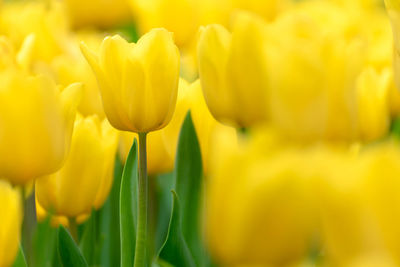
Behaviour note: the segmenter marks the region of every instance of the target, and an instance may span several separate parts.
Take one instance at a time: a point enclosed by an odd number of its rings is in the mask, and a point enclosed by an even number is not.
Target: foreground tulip
[[[251,141],[251,145],[241,145],[236,149],[230,140],[224,137],[220,142],[218,155],[211,167],[207,195],[207,234],[211,250],[216,260],[223,266],[287,266],[304,258],[311,241],[315,225],[315,212],[313,208],[312,185],[313,169],[304,154],[298,153],[293,150],[277,150],[277,140],[269,137],[261,141]]]
[[[318,184],[316,193],[321,212],[321,239],[323,243],[325,257],[333,266],[399,266],[400,258],[399,247],[400,247],[398,226],[400,218],[399,204],[400,200],[396,192],[400,189],[400,184],[397,178],[400,174],[400,153],[398,141],[389,140],[366,147],[351,157],[339,156],[328,167],[325,163],[322,167],[326,170],[325,175]],[[367,261],[376,264],[367,265]]]
[[[84,45],[81,46],[82,51],[96,75],[100,88],[105,112],[111,124],[119,130],[144,133],[160,129],[166,126],[172,117],[175,107],[179,77],[179,52],[173,41],[170,33],[162,29],[154,29],[142,37],[136,44],[127,42],[119,36],[106,37],[101,45],[99,57]]]
[[[248,127],[265,121],[267,117],[266,109],[267,95],[267,78],[264,48],[264,24],[260,19],[246,13],[241,13],[237,18],[231,35],[223,26],[213,25],[207,26],[203,31],[199,39],[198,46],[198,57],[200,78],[205,99],[210,110],[214,117],[219,121],[223,123],[233,124],[238,127]]]
[[[36,192],[38,201],[45,210],[53,212],[56,215],[60,215],[72,218],[85,214],[90,214],[92,207],[99,209],[104,202],[110,190],[113,178],[113,169],[118,137],[117,132],[110,126],[106,120],[102,122],[95,116],[77,119],[72,137],[71,150],[67,158],[64,166],[56,173],[41,178],[36,181]]]
[[[52,81],[40,76],[34,77],[28,76],[24,73],[11,70],[7,70],[0,73],[0,79],[3,85],[0,91],[0,123],[2,130],[0,134],[0,150],[8,156],[0,157],[0,175],[16,184],[24,184],[35,178],[52,173],[60,168],[68,150],[75,116],[75,111],[78,104],[80,89],[79,83],[72,85],[64,89],[61,93]]]
[[[8,267],[12,265],[17,254],[20,239],[21,231],[22,219],[23,215],[21,197],[18,191],[13,189],[6,181],[0,180],[0,204],[1,202],[0,211],[1,216],[0,225],[0,266]]]

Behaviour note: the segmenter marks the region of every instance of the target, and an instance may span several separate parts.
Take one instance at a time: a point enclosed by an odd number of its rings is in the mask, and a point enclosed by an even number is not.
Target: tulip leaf
[[[13,265],[11,266],[16,267],[27,267],[27,265],[25,257],[22,246],[20,244],[18,251],[18,253]]]
[[[201,217],[201,208],[203,180],[201,152],[195,129],[190,112],[188,112],[182,126],[179,138],[174,172],[175,180],[175,190],[181,201],[182,230],[183,235],[194,258],[197,266],[204,266],[205,252],[201,236]]]
[[[58,229],[58,250],[61,262],[64,267],[85,267],[89,265],[87,263],[80,251],[70,234],[62,225]]]
[[[183,236],[182,229],[182,222],[180,202],[176,193],[173,189],[172,191],[173,199],[173,203],[169,227],[165,243],[163,245],[160,250],[157,262],[159,266],[182,266],[189,267],[196,266],[194,260],[185,240]]]
[[[123,169],[123,165],[118,155],[116,157],[114,169],[114,179],[110,194],[108,198],[103,206],[100,210],[99,229],[100,227],[100,253],[99,258],[100,266],[109,267],[120,267],[120,227],[119,210],[120,188]]]
[[[135,139],[131,148],[123,171],[120,192],[120,227],[121,249],[121,267],[132,267],[134,262],[134,258],[136,235],[137,209],[137,190],[138,186],[137,181],[137,170],[138,166],[137,153],[137,144]]]
[[[172,204],[171,195],[171,191],[174,187],[174,178],[173,173],[166,173],[168,174],[157,175],[155,178],[155,186],[154,190],[156,195],[157,204],[156,202],[156,212],[157,216],[155,234],[155,250],[159,251],[165,240],[168,230],[169,223],[171,214]]]

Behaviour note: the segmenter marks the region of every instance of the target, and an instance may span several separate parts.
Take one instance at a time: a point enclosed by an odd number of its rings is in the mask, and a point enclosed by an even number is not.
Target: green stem
[[[70,233],[72,237],[76,243],[77,244],[79,244],[78,239],[78,232],[77,228],[78,228],[76,220],[76,218],[71,218],[67,219],[69,220],[69,227]]]
[[[147,166],[147,162],[146,141],[147,133],[139,133],[139,166],[138,189],[138,216],[136,238],[136,244],[134,264],[135,267],[146,267],[146,262],[147,230],[147,224],[148,202],[148,187]]]

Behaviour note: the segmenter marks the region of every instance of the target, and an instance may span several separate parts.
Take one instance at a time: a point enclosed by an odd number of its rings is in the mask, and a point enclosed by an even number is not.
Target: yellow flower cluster
[[[400,5],[397,0],[386,0],[387,13],[380,0],[104,0],[98,1],[56,0],[32,1],[5,1],[0,4],[0,175],[0,266],[11,266],[15,259],[20,241],[24,198],[33,190],[37,219],[41,221],[50,216],[53,226],[84,222],[94,210],[101,209],[113,185],[116,156],[125,164],[134,139],[139,137],[139,189],[138,199],[147,203],[147,171],[152,177],[173,171],[180,132],[186,113],[190,112],[199,143],[206,185],[204,215],[206,242],[214,261],[223,266],[400,266],[400,233],[397,229],[400,217],[400,145],[391,132],[400,111]],[[146,232],[147,206],[139,202],[137,236]],[[139,250],[135,261],[147,253]],[[147,145],[140,142],[147,135]]]

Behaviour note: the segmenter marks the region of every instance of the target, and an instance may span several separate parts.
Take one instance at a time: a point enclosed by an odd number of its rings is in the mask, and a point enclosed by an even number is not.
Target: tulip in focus
[[[95,116],[77,119],[72,137],[71,150],[66,160],[65,164],[58,172],[41,178],[36,181],[36,189],[37,199],[39,203],[45,210],[53,212],[56,215],[60,215],[72,218],[86,214],[90,214],[92,207],[99,209],[103,204],[107,197],[111,187],[113,179],[113,170],[118,138],[117,132],[110,126],[106,120],[101,121]]]
[[[23,209],[22,205],[21,196],[19,192],[11,187],[9,183],[3,180],[0,180],[0,212],[1,216],[0,225],[0,266],[8,267],[6,266],[13,266],[12,265],[16,257],[19,245],[21,233],[21,229],[23,216]]]
[[[264,36],[265,26],[262,20],[249,13],[240,13],[236,19],[233,28],[232,33],[228,32],[225,28],[219,25],[211,25],[204,28],[199,39],[198,46],[198,59],[200,79],[205,99],[212,115],[219,121],[223,123],[231,124],[237,127],[249,127],[266,121],[268,116],[267,111],[267,95],[268,77],[264,47],[265,41]]]
[[[96,75],[100,88],[104,109],[107,117],[112,125],[119,130],[144,133],[160,129],[166,126],[172,117],[175,107],[179,77],[179,52],[173,41],[171,34],[163,29],[154,29],[141,37],[137,43],[129,43],[119,36],[106,37],[102,43],[98,55],[88,49],[86,45],[81,46],[83,53]]]

